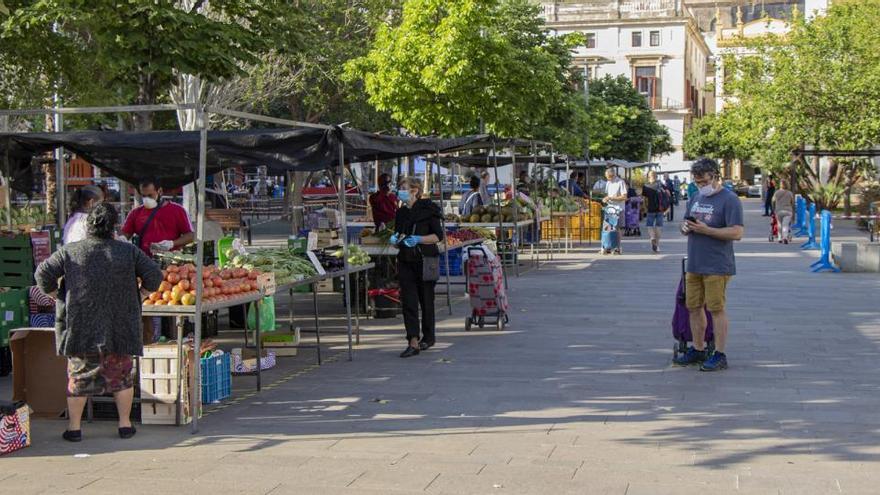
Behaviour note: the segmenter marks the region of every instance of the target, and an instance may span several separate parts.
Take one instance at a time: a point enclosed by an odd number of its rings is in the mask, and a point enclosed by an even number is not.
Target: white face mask
[[[707,185],[699,188],[699,193],[703,196],[709,196],[713,195],[716,191],[715,186],[711,183]]]
[[[158,202],[157,200],[150,197],[144,197],[142,198],[143,206],[147,209],[153,209],[157,207],[158,206]]]

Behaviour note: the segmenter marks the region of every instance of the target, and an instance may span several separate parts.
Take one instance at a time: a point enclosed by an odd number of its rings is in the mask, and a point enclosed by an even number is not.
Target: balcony
[[[681,15],[681,0],[591,0],[584,1],[570,0],[542,1],[543,16],[548,23],[574,23],[588,21],[604,21],[618,19],[643,19],[674,18]]]

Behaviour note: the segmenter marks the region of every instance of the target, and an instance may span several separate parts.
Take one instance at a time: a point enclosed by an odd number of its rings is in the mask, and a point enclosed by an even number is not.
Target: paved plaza
[[[651,254],[646,237],[625,241],[623,257],[600,257],[584,248],[510,280],[511,322],[508,331],[462,331],[468,303],[459,297],[452,316],[440,308],[437,347],[407,361],[396,357],[405,344],[401,320],[368,320],[352,363],[334,346],[332,361],[313,368],[303,354],[301,372],[271,376],[264,391],[203,417],[197,436],[187,428],[143,426],[133,440],[118,440],[113,422],[85,424],[82,444],[67,444],[60,439],[64,421],[34,421],[34,446],[0,460],[0,485],[7,494],[53,493],[444,494],[667,494],[694,493],[797,494],[878,493],[880,480],[880,305],[876,304],[880,281],[875,274],[810,274],[808,267],[818,254],[767,242],[768,221],[760,216],[758,201],[747,201],[746,240],[737,244],[738,275],[730,286],[731,335],[728,350],[730,369],[714,374],[672,367],[671,315],[685,241],[667,225],[660,255]],[[841,222],[833,235],[866,237]],[[8,393],[9,379],[2,379],[0,391]]]

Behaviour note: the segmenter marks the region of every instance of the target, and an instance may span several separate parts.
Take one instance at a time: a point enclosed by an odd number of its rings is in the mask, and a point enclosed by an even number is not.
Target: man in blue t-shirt
[[[720,180],[719,166],[714,160],[703,158],[693,163],[691,170],[694,184],[699,188],[698,193],[689,199],[681,232],[688,237],[686,277],[686,303],[690,316],[693,344],[686,353],[676,359],[675,363],[679,365],[700,364],[701,371],[716,371],[728,367],[725,351],[729,322],[725,309],[727,283],[736,272],[733,242],[741,239],[743,235],[743,206],[736,194],[723,187]],[[715,351],[710,357],[705,349],[705,335],[707,323],[704,307],[711,313],[714,325]]]

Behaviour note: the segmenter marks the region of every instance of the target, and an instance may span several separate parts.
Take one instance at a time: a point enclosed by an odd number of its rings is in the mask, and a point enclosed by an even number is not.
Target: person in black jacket
[[[423,267],[426,262],[435,264],[439,257],[438,245],[444,238],[441,209],[429,199],[422,199],[422,182],[414,178],[407,178],[401,181],[397,196],[402,201],[402,206],[397,212],[395,220],[395,232],[388,241],[399,248],[398,261],[398,273],[402,307],[408,345],[399,357],[406,358],[417,355],[422,350],[426,350],[435,344],[435,325],[434,292],[436,280],[425,280]],[[420,305],[422,312],[420,326],[419,313]]]

